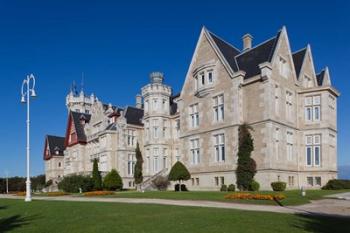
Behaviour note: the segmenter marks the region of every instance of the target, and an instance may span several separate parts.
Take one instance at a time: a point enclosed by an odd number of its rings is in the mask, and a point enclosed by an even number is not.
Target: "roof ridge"
[[[305,47],[300,49],[293,52],[292,51],[292,55],[296,54],[303,51],[303,50],[307,51],[307,46]]]
[[[235,46],[223,39],[221,37],[210,31],[206,28],[205,28],[209,33],[209,34],[213,35],[219,39],[223,42],[230,46],[236,50],[240,53],[241,51]]]

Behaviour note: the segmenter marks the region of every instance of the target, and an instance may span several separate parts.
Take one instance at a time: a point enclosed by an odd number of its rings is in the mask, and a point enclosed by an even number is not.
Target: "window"
[[[162,168],[167,168],[167,148],[163,148],[163,161],[162,166],[163,164]]]
[[[285,136],[287,136],[286,140],[287,148],[287,159],[288,161],[292,161],[293,159],[293,132],[289,131],[287,131],[287,135]]]
[[[214,181],[216,186],[219,186],[219,177],[214,177]]]
[[[309,166],[320,166],[321,164],[321,135],[307,135],[306,138],[306,165]]]
[[[153,136],[154,138],[158,138],[158,120],[156,119],[154,120],[153,121]]]
[[[224,185],[225,183],[225,181],[224,177],[220,177],[221,185]]]
[[[200,75],[200,82],[201,86],[204,86],[205,84],[205,75],[203,71]]]
[[[279,150],[280,136],[280,132],[279,128],[276,128],[275,131],[275,145],[274,143],[275,149],[276,159],[279,160]]]
[[[58,165],[59,169],[61,166],[61,162],[59,162]]]
[[[278,85],[275,85],[275,112],[276,116],[279,116],[280,108],[280,89]]]
[[[192,159],[192,164],[194,164],[195,165],[200,163],[200,158],[199,143],[199,139],[192,139],[194,140],[190,140],[191,151]]]
[[[146,99],[144,107],[145,111],[145,112],[149,112],[149,101],[147,100]]]
[[[192,185],[193,187],[195,183],[195,179],[193,178],[191,178]]]
[[[279,57],[279,71],[281,76],[285,78],[289,77],[288,76],[288,68],[287,63],[285,59],[281,57]]]
[[[166,108],[166,100],[164,98],[162,101],[162,110],[165,110]]]
[[[212,71],[208,71],[208,83],[211,84],[213,83],[213,72]]]
[[[179,149],[177,147],[175,151],[176,161],[180,161]]]
[[[176,127],[175,125],[176,131],[176,136],[179,137],[180,135],[180,120],[176,120]]]
[[[158,104],[157,99],[153,99],[153,111],[157,110],[158,108]]]
[[[159,170],[159,162],[158,160],[159,150],[158,148],[154,148],[153,151],[153,170],[154,172],[158,172]]]
[[[194,128],[199,126],[199,119],[198,104],[194,104],[190,106],[190,113],[191,127]]]
[[[286,91],[286,119],[289,121],[293,121],[293,93],[289,91]]]
[[[310,77],[306,76],[304,76],[305,83],[305,87],[308,88],[312,87],[313,86],[312,79]]]
[[[305,98],[305,118],[306,122],[316,121],[320,121],[321,117],[321,100],[320,96],[310,96]]]
[[[224,95],[219,95],[213,98],[214,104],[213,111],[214,109],[214,119],[216,122],[224,120]]]
[[[199,184],[199,178],[195,178],[196,182],[197,187]]]
[[[294,187],[294,176],[288,176],[288,185],[292,187],[293,185]]]
[[[321,186],[321,177],[315,177],[315,184],[319,186]]]
[[[128,175],[133,175],[134,173],[134,169],[136,161],[135,160],[135,155],[133,154],[129,154],[128,157]]]
[[[216,162],[220,162],[225,161],[225,139],[224,134],[219,134],[214,136],[214,140],[215,146],[214,144],[215,156],[215,160]]]
[[[134,146],[136,144],[135,141],[135,130],[129,130],[131,129],[127,130],[127,145],[130,146]]]
[[[313,186],[313,177],[307,177],[307,183],[309,186]]]
[[[85,113],[88,114],[89,114],[89,110],[85,110]]]

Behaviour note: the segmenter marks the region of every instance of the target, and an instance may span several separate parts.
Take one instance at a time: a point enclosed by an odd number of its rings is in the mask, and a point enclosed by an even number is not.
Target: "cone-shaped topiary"
[[[102,178],[98,168],[98,163],[97,159],[94,159],[93,162],[93,169],[92,174],[93,184],[94,184],[93,186],[94,190],[102,190]]]
[[[168,178],[169,180],[174,181],[179,181],[179,184],[181,184],[181,181],[184,180],[188,180],[192,177],[191,176],[189,172],[185,166],[179,161],[177,161],[173,166],[170,171]],[[180,189],[179,191],[181,191],[181,188]],[[181,185],[179,186],[181,187]]]
[[[115,169],[112,169],[105,177],[103,183],[103,187],[106,189],[111,191],[120,190],[123,188],[123,184],[122,179],[119,174]]]
[[[254,176],[256,173],[256,163],[251,157],[251,153],[254,149],[253,139],[250,133],[251,128],[248,125],[244,124],[239,127],[239,139],[238,158],[238,162],[236,172],[237,182],[237,187],[241,190],[248,190],[253,180]]]
[[[143,161],[142,154],[139,147],[139,146],[138,142],[135,150],[136,158],[136,162],[134,172],[134,179],[136,184],[138,184],[142,183],[143,179],[142,167]]]

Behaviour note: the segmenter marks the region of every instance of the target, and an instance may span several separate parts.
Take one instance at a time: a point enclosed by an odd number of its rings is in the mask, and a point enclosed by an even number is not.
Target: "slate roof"
[[[237,70],[242,70],[246,72],[245,79],[252,77],[259,74],[260,72],[259,64],[266,62],[271,62],[272,57],[274,53],[281,31],[280,30],[276,36],[257,46],[245,51],[241,52],[237,49],[210,32],[209,33],[218,48],[234,72],[239,71]]]
[[[125,111],[124,116],[126,119],[128,124],[139,125],[139,126],[143,126],[142,119],[144,114],[144,110],[143,109],[135,108],[137,107],[128,106]]]
[[[47,141],[50,152],[50,155],[63,156],[63,152],[65,148],[64,146],[64,142],[65,138],[63,137],[55,136],[51,135],[47,135]],[[54,152],[57,150],[59,151],[59,153],[58,155]]]
[[[89,122],[91,118],[91,116],[90,114],[82,113],[71,111],[71,115],[74,122],[76,132],[77,136],[79,142],[86,142],[86,136],[85,134],[83,125],[80,122],[81,118],[84,117],[87,123],[88,122]]]
[[[299,76],[304,59],[307,49],[308,48],[303,48],[305,49],[302,49],[292,54],[293,60],[294,65],[297,77],[298,79],[299,77]]]
[[[325,72],[325,70],[323,70],[318,74],[317,73],[316,78],[317,80],[318,86],[322,86],[324,78]]]

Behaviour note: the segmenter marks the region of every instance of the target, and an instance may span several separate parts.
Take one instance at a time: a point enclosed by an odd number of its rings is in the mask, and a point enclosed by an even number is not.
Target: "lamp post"
[[[5,173],[6,177],[6,194],[8,194],[8,172],[6,169]]]
[[[29,74],[23,81],[21,89],[21,103],[26,103],[27,105],[27,118],[26,122],[27,126],[27,133],[26,154],[26,166],[27,170],[26,189],[26,195],[25,200],[26,202],[30,202],[32,200],[31,195],[31,191],[30,170],[30,97],[36,97],[36,94],[34,89],[35,85],[35,79],[33,74]]]

